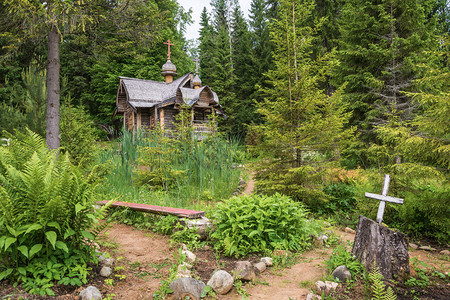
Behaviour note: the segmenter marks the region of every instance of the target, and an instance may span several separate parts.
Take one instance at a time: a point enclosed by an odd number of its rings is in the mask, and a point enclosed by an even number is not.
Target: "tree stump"
[[[352,255],[356,258],[369,270],[375,262],[384,278],[387,279],[404,279],[410,274],[409,259],[408,244],[406,235],[400,232],[395,232],[363,216],[360,215],[356,234],[352,251]]]

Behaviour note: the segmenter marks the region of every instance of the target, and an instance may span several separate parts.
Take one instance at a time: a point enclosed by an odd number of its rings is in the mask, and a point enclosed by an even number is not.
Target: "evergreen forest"
[[[382,224],[408,235],[411,241],[449,247],[450,236],[450,3],[445,0],[252,0],[248,14],[244,14],[238,0],[211,0],[211,10],[203,9],[199,20],[175,0],[55,0],[47,1],[5,0],[0,2],[0,179],[0,282],[12,282],[31,294],[54,295],[56,285],[82,286],[89,282],[89,272],[97,262],[92,245],[111,220],[172,235],[173,241],[197,248],[197,233],[187,228],[171,230],[177,223],[175,218],[152,217],[128,210],[106,210],[115,201],[129,202],[201,210],[219,226],[209,237],[213,248],[222,255],[240,257],[255,253],[271,253],[277,250],[298,252],[315,246],[308,238],[322,232],[323,222],[334,226],[356,228],[359,214],[376,220],[379,201],[365,197],[365,192],[381,194],[385,174],[390,174],[389,196],[405,199],[403,205],[387,203]],[[176,136],[168,136],[163,129],[126,131],[123,120],[115,115],[119,76],[162,81],[161,68],[167,60],[167,39],[172,42],[171,59],[180,75],[195,71],[197,57],[199,78],[217,94],[226,119],[213,114],[208,124],[211,134],[201,141],[196,141],[189,107],[183,107],[177,117]],[[193,22],[200,23],[199,40],[188,39],[185,34]],[[241,196],[244,184],[255,181],[254,196]],[[327,263],[332,266],[334,256],[357,263],[341,248]],[[371,291],[368,274],[358,265],[351,272],[367,281]],[[167,293],[167,279],[153,296],[162,300]],[[93,210],[91,205],[104,200],[110,201],[100,209]],[[265,211],[268,231],[261,230],[266,221],[254,211]],[[439,273],[445,281],[448,287],[449,276]],[[370,281],[380,274],[372,271]]]

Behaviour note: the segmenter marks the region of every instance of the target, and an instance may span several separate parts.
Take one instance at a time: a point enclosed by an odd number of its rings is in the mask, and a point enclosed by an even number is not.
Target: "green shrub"
[[[95,144],[98,134],[94,126],[94,123],[86,111],[81,107],[72,107],[70,97],[68,103],[61,108],[61,146],[63,150],[69,152],[72,162],[77,165],[85,166],[89,166],[93,163],[96,156],[97,148]]]
[[[330,200],[324,204],[321,212],[326,213],[334,212],[339,211],[351,211],[355,209],[356,201],[355,194],[355,190],[353,186],[348,184],[342,183],[334,183],[326,186],[324,189],[325,193],[330,196]]]
[[[288,197],[278,194],[271,196],[262,196],[258,195],[234,197],[222,203],[218,204],[213,215],[213,219],[215,223],[216,230],[211,236],[214,241],[216,249],[222,251],[226,255],[244,256],[249,253],[271,251],[277,249],[296,251],[306,248],[310,245],[311,234],[315,234],[318,230],[318,226],[314,223],[309,222],[306,218],[306,210],[301,203],[295,202]]]
[[[89,245],[101,228],[94,226],[104,210],[94,211],[89,178],[84,178],[78,170],[71,164],[68,154],[58,154],[48,150],[44,140],[36,134],[29,132],[25,134],[18,134],[19,138],[12,138],[9,146],[0,146],[0,280],[7,279],[19,284],[32,293],[53,295],[51,288],[55,282],[80,286],[86,283],[90,262],[94,262],[91,249]]]

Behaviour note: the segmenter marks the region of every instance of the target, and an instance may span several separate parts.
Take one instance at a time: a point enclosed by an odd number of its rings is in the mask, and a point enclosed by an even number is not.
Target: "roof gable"
[[[169,83],[161,82],[156,81],[124,77],[119,77],[120,79],[119,90],[122,86],[127,94],[127,101],[134,107],[152,107],[157,104],[172,98],[176,98],[177,89],[181,86],[188,85],[193,73],[189,73]]]

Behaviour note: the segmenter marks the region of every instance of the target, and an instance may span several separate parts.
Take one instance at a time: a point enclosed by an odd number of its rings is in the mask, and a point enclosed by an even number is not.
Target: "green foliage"
[[[131,202],[159,204],[167,206],[184,207],[195,205],[194,201],[208,201],[214,199],[226,199],[234,192],[238,185],[241,172],[235,165],[243,157],[236,141],[224,139],[218,136],[208,138],[200,142],[189,139],[169,139],[161,132],[156,131],[147,133],[139,132],[134,135],[128,132],[123,132],[121,139],[112,145],[112,149],[106,150],[101,153],[100,162],[108,166],[109,172],[105,179],[105,185],[99,188],[99,193],[103,194],[106,199],[120,196]]]
[[[348,252],[345,245],[340,245],[334,249],[330,259],[325,261],[326,264],[330,273],[334,271],[337,267],[341,265],[345,265],[348,269],[352,275],[352,280],[356,280],[358,276],[363,274],[365,270],[364,266],[352,256],[350,252]]]
[[[6,80],[5,89],[11,90],[8,101],[0,102],[0,107],[2,111],[2,117],[0,121],[0,130],[5,130],[12,133],[16,130],[24,131],[26,127],[44,137],[46,125],[45,123],[46,101],[46,72],[39,69],[36,62],[34,62],[21,72],[21,82]]]
[[[0,267],[0,280],[7,279],[20,284],[31,293],[52,294],[51,288],[56,280],[60,284],[81,285],[87,282],[88,263],[93,262],[92,251],[89,245],[101,228],[96,224],[104,209],[95,212],[92,207],[91,183],[92,177],[84,178],[79,171],[71,164],[68,154],[58,154],[48,150],[44,140],[29,130],[27,134],[17,134],[17,137],[11,137],[10,146],[0,146],[0,259],[3,263]]]
[[[394,165],[386,170],[386,173],[391,175],[391,179],[389,195],[405,199],[403,205],[387,204],[383,222],[404,232],[411,236],[417,237],[426,236],[434,238],[441,242],[445,242],[448,238],[450,234],[450,221],[448,217],[450,201],[450,183],[448,178],[433,168],[412,164],[405,163]],[[379,202],[364,198],[364,193],[368,192],[381,193],[383,180],[381,175],[372,171],[364,171],[365,180],[355,183],[356,194],[358,199],[357,206],[358,212],[370,218],[375,219]]]
[[[272,21],[271,34],[275,46],[274,57],[275,67],[265,75],[269,87],[260,89],[265,98],[258,106],[258,112],[264,117],[265,123],[251,127],[253,131],[261,139],[257,147],[266,158],[261,165],[258,174],[258,190],[269,194],[280,192],[302,201],[313,207],[320,206],[328,199],[322,191],[326,170],[339,160],[339,150],[343,145],[343,141],[351,140],[352,130],[344,130],[344,125],[349,117],[342,102],[341,91],[336,91],[331,97],[320,86],[337,62],[330,53],[316,58],[312,53],[316,32],[322,25],[324,19],[314,20],[312,13],[315,7],[314,1],[281,1],[277,20]]]
[[[299,251],[310,246],[310,235],[317,233],[318,227],[306,219],[306,210],[301,204],[292,200],[289,197],[278,194],[271,196],[261,196],[257,195],[233,197],[217,205],[213,215],[213,219],[215,223],[216,231],[211,234],[211,237],[214,241],[216,249],[222,251],[225,255],[232,256],[243,256],[249,253],[258,253],[271,251],[277,249],[281,249],[295,251]]]
[[[325,204],[324,208],[323,213],[328,213],[333,212],[335,213],[339,211],[350,211],[354,210],[356,204],[355,191],[354,187],[351,185],[343,183],[334,183],[326,186],[323,191],[332,198]]]
[[[393,291],[391,287],[387,287],[387,290],[383,281],[383,277],[375,263],[374,264],[371,270],[368,275],[368,278],[370,282],[373,295],[372,299],[377,300],[396,300],[397,298]]]
[[[75,165],[88,166],[92,164],[97,154],[96,152],[98,148],[95,143],[98,137],[98,133],[94,127],[94,124],[91,118],[87,113],[83,107],[73,107],[70,98],[61,109],[61,120],[60,124],[61,128],[61,147],[70,154],[72,160]]]

